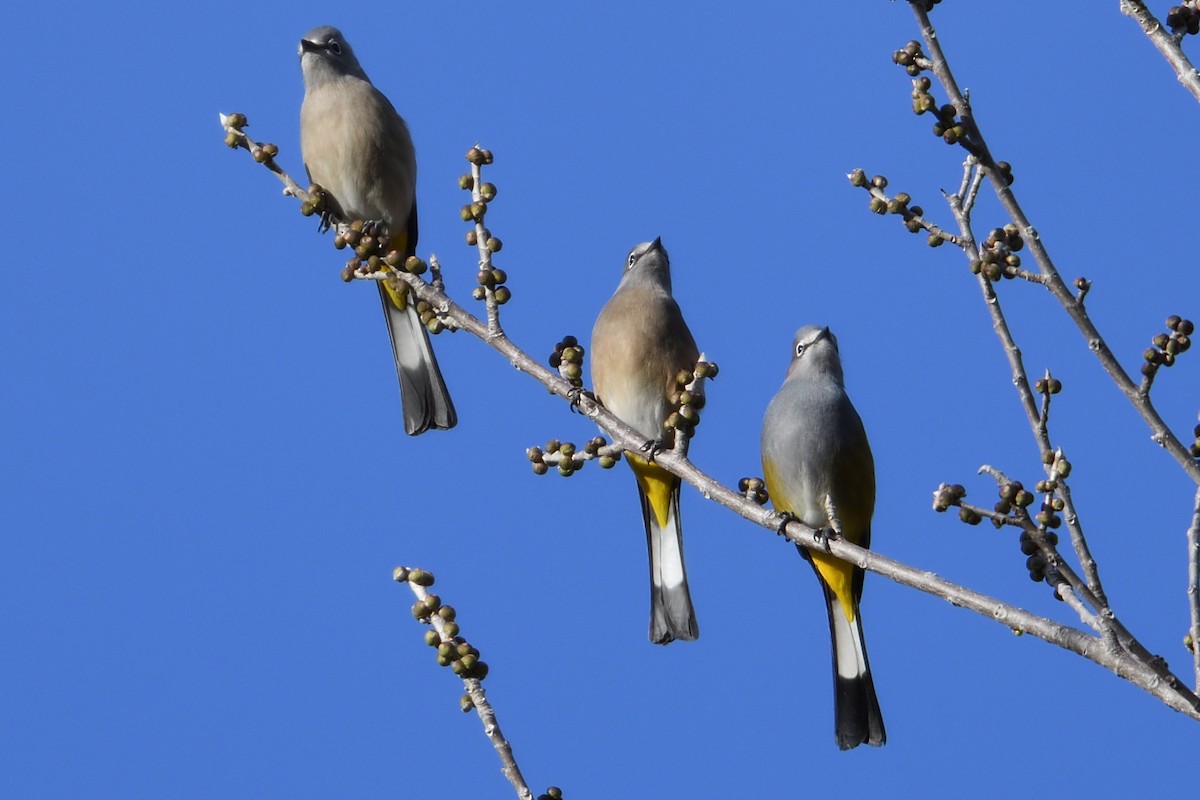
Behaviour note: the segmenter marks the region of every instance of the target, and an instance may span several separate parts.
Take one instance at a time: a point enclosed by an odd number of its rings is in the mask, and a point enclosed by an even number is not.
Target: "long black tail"
[[[840,749],[847,750],[864,743],[873,746],[880,746],[886,743],[886,732],[869,665],[860,615],[856,603],[854,609],[854,620],[848,619],[836,597],[827,585],[821,580],[827,605],[832,641],[834,676],[835,735]]]
[[[665,644],[675,640],[695,640],[698,636],[698,626],[687,582],[679,509],[680,486],[679,479],[664,472],[667,479],[673,479],[666,527],[660,527],[657,515],[639,481],[639,492],[647,538],[650,566],[651,590],[651,616],[648,638],[656,644]]]

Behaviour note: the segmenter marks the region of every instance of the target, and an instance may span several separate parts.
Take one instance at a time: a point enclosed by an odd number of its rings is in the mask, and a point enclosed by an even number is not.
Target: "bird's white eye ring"
[[[803,343],[798,343],[795,348],[795,355],[798,357],[802,355],[807,345]]]
[[[627,265],[627,269],[633,267],[636,262],[637,258],[636,254],[631,253],[628,258]]]
[[[335,39],[331,39],[327,46],[328,50],[336,54],[341,54],[341,46],[339,42]]]

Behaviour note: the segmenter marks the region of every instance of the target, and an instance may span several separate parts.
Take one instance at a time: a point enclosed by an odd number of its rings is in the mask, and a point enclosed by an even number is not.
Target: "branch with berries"
[[[1200,12],[1194,0],[1188,0],[1180,5],[1172,6],[1168,11],[1166,19],[1170,33],[1141,0],[1120,0],[1121,12],[1135,21],[1153,45],[1171,66],[1179,82],[1200,102],[1200,76],[1182,49],[1182,41],[1185,36],[1200,33]]]
[[[393,572],[394,581],[408,586],[416,598],[412,608],[413,617],[418,621],[431,627],[425,634],[425,643],[436,650],[436,659],[439,666],[448,667],[463,681],[464,693],[460,699],[460,708],[465,714],[475,709],[484,727],[485,734],[492,743],[502,764],[502,771],[521,800],[533,800],[533,796],[514,757],[511,746],[502,733],[493,708],[488,700],[482,684],[489,671],[488,665],[480,659],[480,653],[461,633],[455,608],[442,602],[439,596],[429,591],[435,580],[434,575],[426,570],[398,565]],[[551,786],[538,800],[561,800],[561,790]]]
[[[548,368],[510,340],[500,324],[500,307],[512,299],[505,272],[494,265],[492,256],[500,250],[499,241],[484,224],[497,189],[483,181],[483,168],[494,161],[491,152],[477,146],[466,153],[472,172],[460,180],[460,186],[473,192],[471,202],[463,207],[461,217],[472,225],[466,241],[478,249],[477,276],[473,297],[486,303],[486,321],[470,313],[447,294],[438,260],[432,256],[427,263],[415,257],[401,261],[395,252],[385,252],[387,237],[363,221],[339,220],[335,246],[353,249],[351,260],[342,271],[348,280],[387,280],[411,293],[430,331],[466,331],[497,351],[512,365],[536,380],[599,427],[608,438],[563,450],[562,444],[526,454],[538,472],[552,464],[568,474],[592,458],[610,467],[621,451],[637,452],[647,446],[646,439],[604,408],[582,385],[582,349],[576,340],[563,339]],[[804,548],[820,548],[840,559],[932,595],[1083,656],[1131,682],[1168,705],[1200,721],[1200,699],[1124,653],[1108,647],[1087,632],[1033,614],[1028,611],[850,543],[763,508],[767,496],[761,478],[743,478],[737,490],[725,486],[690,462],[686,452],[687,435],[694,429],[704,399],[696,383],[717,373],[714,365],[702,360],[690,374],[681,373],[678,408],[669,423],[686,435],[676,436],[676,446],[655,453],[655,463],[695,487],[703,497]],[[246,119],[242,115],[221,116],[230,147],[244,147],[283,181],[306,215],[322,214],[319,187],[301,188],[274,163],[279,148],[250,142],[241,131]]]
[[[1044,287],[1059,300],[1118,387],[1129,398],[1152,429],[1154,441],[1165,447],[1192,478],[1200,484],[1200,447],[1184,445],[1165,424],[1149,399],[1150,388],[1160,367],[1169,366],[1189,348],[1193,323],[1174,315],[1167,319],[1167,332],[1157,334],[1143,356],[1141,384],[1136,385],[1109,350],[1084,308],[1084,300],[1092,285],[1085,277],[1074,281],[1075,293],[1066,287],[1035,229],[1024,215],[1013,192],[1013,166],[994,159],[965,93],[960,91],[929,18],[932,3],[916,0],[909,2],[922,33],[922,41],[911,41],[893,54],[893,61],[911,77],[913,113],[935,117],[932,133],[948,145],[961,147],[966,153],[958,193],[944,194],[958,230],[956,234],[936,225],[905,191],[889,195],[887,178],[856,169],[848,176],[852,185],[868,191],[872,213],[899,215],[907,231],[926,234],[930,248],[949,243],[962,250],[970,272],[974,275],[1008,361],[1012,377],[1047,474],[1037,485],[1046,497],[1036,517],[1024,510],[1033,497],[1016,482],[1000,479],[1001,498],[992,511],[964,503],[965,489],[960,485],[942,485],[935,494],[935,510],[944,511],[955,505],[963,522],[976,525],[986,517],[998,527],[1014,526],[1022,530],[1019,541],[1030,577],[1051,587],[1057,598],[1070,604],[1084,623],[1096,630],[1107,644],[1159,673],[1165,680],[1180,683],[1161,660],[1147,651],[1120,623],[1110,607],[1066,480],[1070,465],[1052,445],[1049,428],[1050,397],[1062,390],[1062,384],[1049,373],[1031,385],[1021,354],[1004,315],[998,285],[1013,278]],[[980,243],[973,228],[972,213],[984,180],[989,182],[1012,221],[992,229]],[[1065,519],[1084,580],[1067,567],[1057,548],[1057,534],[1053,532]],[[1037,270],[1025,269],[1019,253],[1028,246]],[[941,105],[934,96],[935,80],[949,100]],[[1200,686],[1200,663],[1197,659],[1196,678]]]

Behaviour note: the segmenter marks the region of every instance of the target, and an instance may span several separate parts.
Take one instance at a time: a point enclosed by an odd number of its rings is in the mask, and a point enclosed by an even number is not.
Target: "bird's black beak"
[[[647,251],[648,252],[657,250],[661,252],[662,248],[661,237],[656,237],[651,244]]]

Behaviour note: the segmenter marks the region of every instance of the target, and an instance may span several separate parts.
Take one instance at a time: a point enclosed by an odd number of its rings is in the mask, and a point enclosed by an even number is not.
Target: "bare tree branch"
[[[1200,693],[1200,490],[1198,490],[1195,500],[1193,517],[1187,533],[1188,553],[1188,574],[1189,578],[1188,593],[1191,620],[1190,635],[1196,681],[1196,691]]]
[[[474,708],[483,724],[485,734],[492,743],[502,764],[502,772],[512,785],[521,800],[533,800],[533,795],[525,781],[509,743],[502,733],[493,708],[487,699],[481,683],[487,672],[486,663],[478,661],[479,655],[459,634],[459,628],[453,607],[442,604],[440,599],[426,590],[434,581],[432,573],[416,568],[400,566],[393,571],[393,580],[406,583],[418,600],[412,609],[415,617],[433,628],[427,635],[426,643],[438,648],[439,663],[445,666],[453,666],[462,679],[466,693],[462,703],[464,712]]]
[[[1144,33],[1172,67],[1179,82],[1200,102],[1200,76],[1180,47],[1180,40],[1166,31],[1158,19],[1152,14],[1141,0],[1120,0],[1120,11],[1136,21]]]
[[[1163,420],[1149,398],[1130,377],[1113,354],[1085,310],[1081,299],[1073,295],[1050,258],[1036,230],[1025,215],[1009,185],[1009,180],[992,156],[990,150],[975,121],[969,100],[959,88],[946,60],[923,0],[909,1],[919,26],[931,69],[945,90],[966,131],[966,137],[961,143],[978,159],[1001,203],[1018,228],[1045,279],[1045,286],[1062,305],[1084,337],[1089,347],[1114,382],[1143,418],[1152,431],[1152,440],[1167,450],[1194,483],[1200,486],[1200,466]]]
[[[677,450],[665,450],[654,457],[657,464],[695,487],[707,499],[717,503],[764,528],[784,535],[788,540],[810,549],[819,547],[845,561],[994,620],[1019,633],[1027,633],[1082,656],[1132,682],[1167,705],[1200,721],[1200,699],[1168,672],[1157,670],[1107,643],[1105,639],[1053,621],[946,580],[930,572],[912,567],[838,538],[827,539],[820,532],[794,520],[788,520],[714,480]],[[614,447],[635,452],[646,444],[643,437],[562,376],[542,365],[509,339],[498,324],[491,325],[473,315],[449,297],[441,288],[421,278],[417,270],[389,272],[360,271],[352,277],[403,280],[414,295],[447,324],[469,332],[502,354],[518,371],[525,372],[589,418],[611,438]],[[477,187],[479,178],[473,169],[472,176]]]
[[[974,117],[968,98],[960,91],[930,21],[926,2],[918,0],[909,3],[917,20],[928,56],[909,50],[919,68],[932,70],[949,96],[958,127],[946,134],[946,142],[958,141],[969,152],[967,169],[974,158],[985,172],[1022,239],[1027,242],[1046,280],[1045,284],[1084,333],[1091,348],[1119,388],[1131,400],[1154,432],[1153,439],[1170,451],[1192,479],[1200,484],[1200,465],[1165,424],[1149,400],[1149,381],[1136,387],[1104,343],[1081,303],[1090,285],[1086,280],[1076,281],[1081,294],[1073,296],[1050,259],[1038,235],[1025,216],[1011,189],[1011,166],[996,163]],[[1103,638],[1119,645],[1166,680],[1177,681],[1160,658],[1149,653],[1116,619],[1102,590],[1095,562],[1088,548],[1065,482],[1051,474],[1070,526],[1074,545],[1088,576],[1088,591],[1081,591],[1066,571],[1062,572],[1082,599],[1094,608],[1106,629]],[[1050,442],[1046,428],[1033,420],[1027,382],[1020,367],[1019,354],[999,314],[999,299],[985,287],[985,295],[1014,373],[1014,380],[1048,466],[1059,459],[1049,460]],[[951,196],[951,206],[960,225],[970,226],[969,214],[964,215]],[[914,109],[930,110],[935,104],[914,93]],[[1157,368],[1156,354],[1148,352],[1149,379]],[[965,251],[975,238],[966,232],[959,236]],[[1176,332],[1182,320],[1172,316],[1167,325]],[[1189,322],[1184,335],[1191,333]]]

